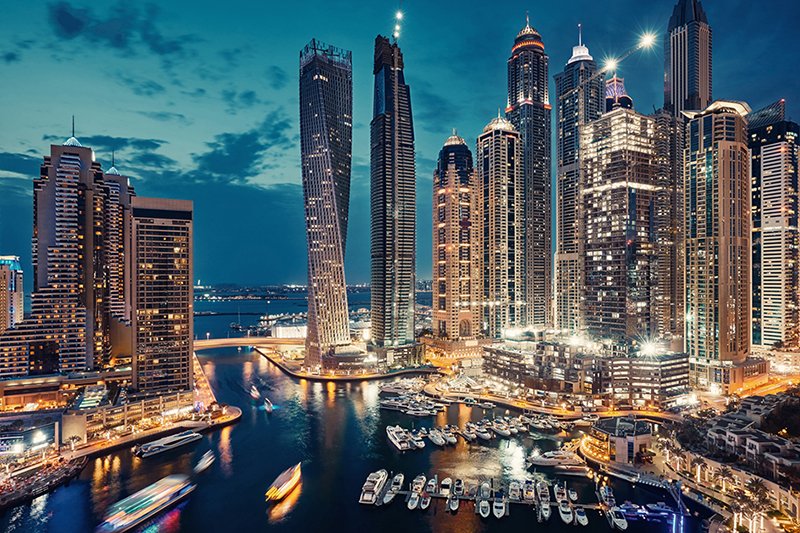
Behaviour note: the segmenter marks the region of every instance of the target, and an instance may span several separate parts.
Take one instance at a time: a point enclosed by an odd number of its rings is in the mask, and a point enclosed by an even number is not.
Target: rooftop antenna
[[[582,46],[582,24],[580,23],[578,23],[578,30],[579,42],[579,46]]]
[[[530,11],[526,10],[526,27],[528,27],[530,26],[529,21],[529,12]]]
[[[115,165],[115,152],[112,148],[112,167],[116,166]]]
[[[457,136],[457,129],[455,128],[452,129],[452,134],[453,136]]]
[[[75,137],[75,117],[73,113],[72,118],[72,137]]]

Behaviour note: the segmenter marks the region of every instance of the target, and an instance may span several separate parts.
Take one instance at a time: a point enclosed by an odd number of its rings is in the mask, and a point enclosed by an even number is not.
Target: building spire
[[[529,18],[529,11],[526,10],[526,27],[530,27]]]
[[[115,167],[115,152],[112,148],[112,167]]]
[[[72,132],[71,137],[75,138],[75,117],[73,113],[72,118]]]
[[[582,46],[582,24],[580,23],[578,23],[578,33],[579,41],[578,45],[581,46]]]

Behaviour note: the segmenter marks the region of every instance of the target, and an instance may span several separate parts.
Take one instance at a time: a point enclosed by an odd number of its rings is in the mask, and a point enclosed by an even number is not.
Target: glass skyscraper
[[[712,31],[700,0],[678,0],[673,10],[665,36],[664,109],[677,115],[684,111],[699,111],[705,109],[712,102]]]

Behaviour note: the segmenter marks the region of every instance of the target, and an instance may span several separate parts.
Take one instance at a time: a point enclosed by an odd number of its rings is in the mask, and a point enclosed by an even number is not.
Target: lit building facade
[[[454,133],[445,142],[439,154],[438,163],[433,176],[433,210],[432,231],[433,253],[433,293],[432,328],[434,337],[446,341],[469,341],[481,335],[481,305],[483,284],[481,267],[483,255],[481,228],[482,195],[478,177],[473,166],[472,154],[463,139]]]
[[[703,111],[691,114],[686,130],[684,182],[685,294],[685,344],[690,360],[693,385],[731,390],[740,386],[731,373],[732,368],[746,363],[750,350],[751,214],[751,187],[746,115],[751,111],[745,103],[731,101],[716,101]]]
[[[487,125],[477,140],[476,155],[476,165],[479,183],[482,191],[483,293],[483,326],[486,336],[493,338],[502,338],[505,329],[522,327],[527,324],[524,269],[525,253],[522,221],[525,213],[523,189],[525,183],[522,171],[522,147],[519,133],[509,121],[499,116]]]
[[[385,354],[386,362],[391,365],[398,359],[411,357],[414,347],[416,193],[414,135],[409,86],[405,83],[403,58],[399,45],[382,36],[377,36],[375,43],[374,68],[374,101],[373,118],[370,125],[370,176],[371,270],[371,344],[381,354]]]
[[[748,129],[751,157],[752,185],[752,341],[753,347],[793,349],[799,346],[798,332],[800,305],[798,287],[800,279],[798,249],[800,238],[798,230],[798,137],[800,130],[797,123],[785,120],[785,102],[781,101],[750,115]]]
[[[665,62],[664,87],[664,109],[677,116],[684,111],[697,111],[705,109],[712,103],[712,31],[700,0],[678,0],[673,10],[664,39]]]
[[[337,347],[350,344],[349,320],[344,261],[349,209],[352,131],[352,70],[351,53],[313,40],[300,52],[300,128],[303,186],[305,206],[308,253],[308,333],[306,337],[306,366],[313,367],[323,364]]]
[[[573,48],[573,52],[563,71],[555,75],[557,112],[556,153],[557,163],[555,284],[555,310],[554,321],[557,328],[571,332],[577,331],[579,327],[582,266],[581,255],[582,241],[579,237],[579,173],[579,131],[581,103],[578,99],[583,98],[583,123],[598,119],[602,113],[603,91],[603,81],[599,75],[594,81],[588,81],[597,71],[597,65],[579,37],[579,44]],[[583,83],[582,95],[577,93],[576,88]]]
[[[18,256],[0,256],[0,334],[6,330],[17,327],[22,322],[24,315],[24,304],[23,271]]]
[[[552,253],[551,202],[551,107],[548,94],[548,60],[540,34],[526,21],[526,25],[516,37],[508,63],[508,94],[506,117],[514,126],[519,133],[522,150],[520,154],[523,179],[522,195],[524,207],[523,217],[515,222],[523,231],[522,296],[526,304],[522,323],[527,326],[542,327],[552,324]]]
[[[586,125],[581,132],[581,154],[582,170],[581,203],[583,250],[583,268],[582,325],[590,335],[632,345],[648,340],[655,332],[653,297],[656,243],[654,210],[656,197],[655,121],[651,118],[641,115],[630,109],[619,107]]]
[[[132,228],[130,245],[133,256],[131,283],[133,299],[132,319],[134,335],[133,386],[140,393],[161,393],[193,389],[192,363],[193,349],[193,210],[191,201],[135,197],[132,201]]]
[[[629,109],[633,109],[633,100],[627,92],[624,83],[624,79],[615,76],[605,81],[605,111],[608,112],[619,107]]]

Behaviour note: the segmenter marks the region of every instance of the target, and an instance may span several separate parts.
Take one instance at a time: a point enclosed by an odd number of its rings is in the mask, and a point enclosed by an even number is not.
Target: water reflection
[[[220,432],[220,436],[218,445],[219,455],[219,460],[222,470],[226,477],[231,477],[233,473],[233,453],[231,443],[231,434],[233,426],[225,426]]]

